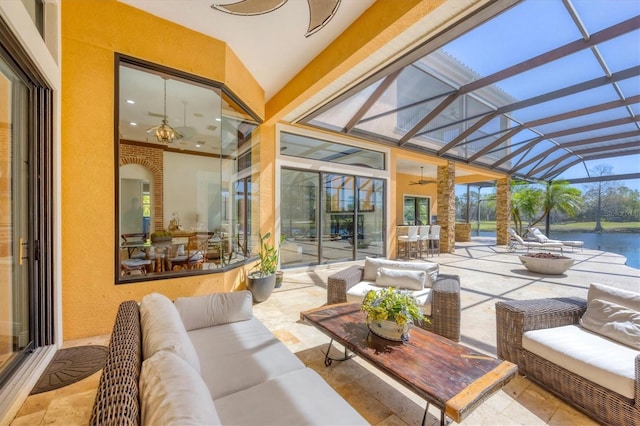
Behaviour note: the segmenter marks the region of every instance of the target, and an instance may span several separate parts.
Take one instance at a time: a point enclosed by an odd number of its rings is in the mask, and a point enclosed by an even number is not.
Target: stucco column
[[[510,184],[510,176],[502,179],[497,179],[497,192],[496,215],[496,239],[497,245],[507,245],[509,242],[508,228],[510,225],[511,199]]]
[[[437,181],[438,189],[437,200],[438,204],[437,211],[437,224],[441,226],[440,237],[440,248],[441,252],[454,253],[455,249],[455,163],[449,160],[446,166],[438,166],[437,171]]]

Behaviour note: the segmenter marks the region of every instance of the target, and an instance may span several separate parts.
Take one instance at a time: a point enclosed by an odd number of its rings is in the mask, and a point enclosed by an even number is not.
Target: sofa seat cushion
[[[425,281],[425,286],[431,287],[438,277],[439,269],[439,265],[436,263],[420,261],[411,262],[405,261],[400,261],[382,258],[374,258],[366,257],[364,265],[362,281],[374,281],[377,279],[378,269],[381,267],[392,269],[402,269],[423,271],[427,272],[428,277]]]
[[[308,368],[304,368],[273,379],[240,392],[215,400],[215,405],[222,424],[249,425],[368,425],[369,423],[361,416],[314,371]],[[282,401],[287,401],[286,407],[282,406]]]
[[[141,420],[143,425],[173,425],[177,426],[190,425],[220,425],[221,423],[209,391],[199,374],[184,360],[172,352],[166,351],[159,351],[143,362],[140,377]]]
[[[188,334],[199,356],[202,376],[214,400],[295,370],[305,368],[304,364],[254,316],[253,319],[189,331]]]
[[[371,290],[377,291],[382,289],[384,287],[377,286],[375,281],[362,281],[347,290],[347,300],[350,302],[362,302],[363,299],[366,293]],[[431,287],[426,287],[420,290],[408,291],[414,297],[415,297],[419,304],[422,305],[424,314],[430,316],[432,311],[432,291]]]
[[[555,328],[528,331],[523,334],[523,348],[563,368],[630,399],[634,399],[635,359],[640,352],[629,347],[610,340],[577,325],[569,325]]]

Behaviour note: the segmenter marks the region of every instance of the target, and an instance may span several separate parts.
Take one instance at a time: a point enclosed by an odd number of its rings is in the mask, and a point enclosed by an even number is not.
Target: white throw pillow
[[[589,302],[585,313],[580,320],[580,324],[586,329],[636,349],[640,350],[640,312],[615,303],[598,299],[594,299]]]
[[[148,359],[158,351],[165,350],[173,352],[189,363],[196,371],[200,374],[200,365],[197,353],[188,335],[175,305],[164,295],[157,293],[153,293],[143,297],[140,306],[140,314],[142,333],[143,358]]]
[[[248,291],[238,291],[240,292],[220,293],[216,293],[193,297],[182,297],[176,299],[175,304],[184,325],[187,331],[240,321],[248,320],[252,318],[252,294]]]
[[[640,293],[625,290],[597,283],[592,283],[588,291],[587,300],[588,303],[595,299],[605,300],[640,312]]]
[[[427,277],[427,273],[424,271],[397,269],[391,269],[382,267],[378,269],[376,281],[376,285],[383,287],[390,287],[413,290],[423,290]]]
[[[143,362],[140,377],[140,385],[141,417],[143,425],[220,425],[221,423],[209,391],[201,376],[181,358],[171,352],[159,351]]]
[[[428,275],[428,279],[425,282],[425,286],[431,287],[438,277],[439,269],[438,263],[420,261],[412,262],[406,262],[381,258],[373,258],[367,257],[365,260],[363,275],[363,280],[372,282],[376,281],[377,277],[378,268],[383,267],[393,269],[413,270],[426,271]]]

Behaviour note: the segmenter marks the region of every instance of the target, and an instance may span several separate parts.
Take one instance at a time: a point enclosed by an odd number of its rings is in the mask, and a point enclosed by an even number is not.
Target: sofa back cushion
[[[588,291],[587,298],[587,303],[588,303],[595,299],[598,299],[611,302],[640,312],[640,293],[624,290],[601,284],[596,283],[592,283]]]
[[[159,351],[143,362],[140,378],[141,414],[142,425],[220,425],[221,423],[209,391],[201,376],[188,364],[181,358],[171,352],[165,351]]]
[[[377,277],[375,282],[377,286],[386,287],[392,287],[400,289],[421,290],[424,288],[427,277],[427,272],[418,270],[394,269],[383,267],[378,268]]]
[[[594,299],[588,302],[587,309],[579,322],[584,328],[631,347],[640,350],[640,312],[618,304],[609,301],[597,299]]]
[[[363,276],[363,280],[368,281],[375,282],[377,278],[378,269],[382,267],[399,270],[412,270],[425,271],[427,274],[427,278],[424,285],[430,288],[437,278],[439,271],[439,266],[437,263],[427,262],[406,262],[380,258],[374,258],[366,257],[364,267]]]
[[[193,297],[181,297],[176,299],[175,304],[186,330],[188,331],[234,322],[248,320],[252,318],[252,297],[250,291],[238,291],[240,292],[216,293]]]
[[[200,374],[200,365],[198,356],[183,324],[175,305],[164,295],[157,293],[153,293],[143,297],[140,306],[140,317],[142,333],[143,359],[148,359],[157,352],[162,350],[171,351],[183,359]]]

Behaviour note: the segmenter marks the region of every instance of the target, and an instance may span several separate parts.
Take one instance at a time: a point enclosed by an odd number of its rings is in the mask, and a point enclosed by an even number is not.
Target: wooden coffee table
[[[315,327],[332,339],[325,355],[325,365],[330,366],[332,360],[342,360],[349,358],[347,350],[367,361],[427,401],[423,422],[425,422],[429,404],[436,406],[441,412],[440,424],[445,424],[447,417],[457,422],[461,421],[487,398],[513,378],[518,370],[516,365],[476,351],[440,336],[417,327],[411,329],[408,342],[394,342],[379,337],[368,331],[365,314],[360,310],[360,303],[346,303],[327,306],[301,313],[301,318]],[[333,359],[328,355],[334,340],[345,346],[345,358]]]

